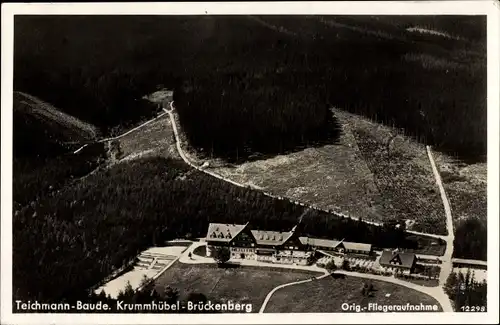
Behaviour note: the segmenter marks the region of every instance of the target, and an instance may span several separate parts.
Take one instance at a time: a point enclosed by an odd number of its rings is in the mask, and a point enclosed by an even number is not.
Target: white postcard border
[[[498,270],[499,188],[499,111],[500,103],[499,92],[500,14],[498,1],[473,1],[375,2],[273,2],[151,3],[20,3],[2,4],[2,64],[1,155],[1,288],[1,324],[158,324],[171,323],[176,324],[289,323],[368,323],[372,324],[403,323],[425,324],[434,323],[498,323],[498,299],[499,295]],[[363,15],[425,15],[434,14],[457,15],[487,15],[488,111],[488,313],[448,313],[430,314],[424,313],[384,314],[361,313],[355,314],[334,313],[326,314],[259,314],[189,315],[73,314],[12,314],[12,124],[13,62],[13,17],[20,14],[53,15],[83,14],[96,15],[189,15],[271,14],[290,15],[320,14]]]

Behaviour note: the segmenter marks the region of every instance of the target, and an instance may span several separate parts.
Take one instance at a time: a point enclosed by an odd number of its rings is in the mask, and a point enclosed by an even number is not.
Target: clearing
[[[28,114],[28,118],[33,118],[39,120],[46,125],[50,132],[57,132],[61,136],[61,140],[78,142],[79,141],[90,141],[94,140],[98,137],[99,133],[98,129],[95,126],[85,122],[58,109],[36,97],[22,92],[14,91],[14,106],[16,111]]]
[[[342,133],[338,143],[316,148],[310,148],[286,155],[281,155],[268,159],[249,162],[234,166],[227,166],[215,160],[210,161],[210,170],[237,182],[260,188],[271,193],[314,205],[326,210],[331,210],[370,221],[381,222],[397,219],[406,221],[408,229],[436,234],[446,234],[445,217],[443,207],[424,145],[400,134],[394,129],[355,115],[336,109],[332,109],[342,128]]]
[[[384,305],[405,305],[408,303],[411,305],[437,305],[440,312],[442,310],[437,300],[423,293],[397,285],[381,281],[369,281],[360,278],[352,277],[329,276],[325,278],[301,284],[294,285],[283,288],[276,291],[269,301],[264,312],[271,313],[287,313],[291,312],[298,313],[321,313],[346,312],[342,307],[343,303],[351,306],[354,304],[362,307],[368,307],[368,303],[376,303],[381,306]],[[364,284],[370,282],[374,285],[373,297],[364,296],[361,291]],[[360,311],[373,312],[375,310],[362,309]],[[347,310],[347,312],[355,312],[356,310]]]
[[[451,207],[455,234],[454,257],[461,258],[472,259],[487,260],[487,166],[486,162],[477,162],[473,163],[461,161],[439,153],[434,154],[437,167],[439,168],[443,184]]]
[[[320,273],[267,267],[265,268],[244,266],[246,267],[237,267],[219,268],[214,264],[184,264],[177,262],[169,268],[156,281],[159,290],[163,290],[164,286],[168,285],[180,291],[180,299],[185,299],[190,292],[203,293],[209,300],[216,301],[227,301],[231,300],[235,303],[252,304],[252,312],[258,312],[260,307],[268,293],[274,288],[279,285],[287,283],[310,278]]]
[[[210,162],[214,166],[211,170],[237,182],[260,188],[273,194],[290,198],[296,201],[313,204],[323,209],[354,216],[373,221],[384,221],[383,211],[378,208],[382,198],[375,184],[373,176],[357,147],[354,137],[345,121],[339,121],[343,129],[337,143],[315,148],[308,148],[304,150],[284,155],[279,155],[269,159],[254,161],[241,164],[234,167],[215,167],[220,164],[216,162]]]
[[[383,198],[382,207],[386,219],[396,219],[405,220],[412,230],[429,233],[446,235],[446,220],[442,203],[426,150],[425,146],[403,135],[397,130],[343,111],[335,110],[340,119],[347,119],[360,150],[375,179],[375,183]]]
[[[481,163],[467,163],[437,152],[433,152],[436,164],[439,169],[443,184],[450,202],[453,212],[454,223],[460,222],[467,219],[474,217],[480,218],[486,222],[487,216],[487,165],[485,162]]]
[[[178,156],[175,146],[175,142],[171,126],[171,122],[166,113],[152,122],[135,131],[128,134],[118,139],[121,153],[120,159],[126,161],[139,158],[157,156],[168,158],[177,158]]]

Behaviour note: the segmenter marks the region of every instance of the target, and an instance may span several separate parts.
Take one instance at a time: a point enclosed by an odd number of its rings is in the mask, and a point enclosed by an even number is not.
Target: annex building
[[[398,272],[404,274],[411,274],[414,270],[416,263],[416,256],[414,253],[400,252],[396,250],[392,251],[385,250],[383,251],[379,261],[380,266],[385,270],[393,272]]]
[[[342,254],[351,253],[371,255],[372,251],[371,244],[354,243],[350,242],[319,239],[300,236],[297,226],[293,227],[290,231],[283,232],[251,229],[248,223],[243,225],[233,224],[210,223],[206,236],[207,248],[207,256],[211,256],[213,248],[220,246],[229,247],[231,254],[231,259],[251,259],[264,262],[275,263],[305,265],[310,264],[311,259],[316,249],[332,251]]]

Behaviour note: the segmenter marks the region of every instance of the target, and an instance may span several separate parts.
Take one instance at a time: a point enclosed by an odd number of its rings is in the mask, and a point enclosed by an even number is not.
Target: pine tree
[[[169,303],[175,303],[179,298],[179,291],[176,289],[168,285],[166,285],[164,289],[162,298]]]

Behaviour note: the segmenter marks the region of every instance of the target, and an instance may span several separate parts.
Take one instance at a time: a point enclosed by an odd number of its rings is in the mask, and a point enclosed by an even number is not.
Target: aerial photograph
[[[487,17],[483,15],[18,15],[14,16],[12,223],[12,313],[168,313],[185,314],[242,313],[487,312]]]

